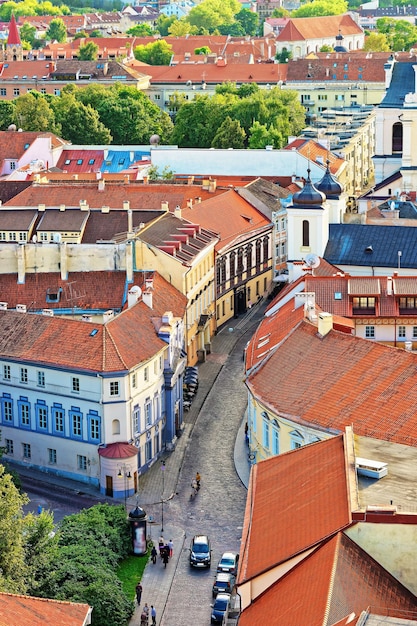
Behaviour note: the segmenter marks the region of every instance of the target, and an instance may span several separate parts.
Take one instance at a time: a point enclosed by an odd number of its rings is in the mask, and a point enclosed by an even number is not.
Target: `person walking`
[[[136,597],[138,605],[139,607],[140,605],[142,594],[142,586],[140,581],[139,580],[136,586]]]
[[[169,555],[171,559],[173,555],[173,549],[174,545],[172,539],[170,539],[168,543],[169,551]]]
[[[164,565],[165,569],[169,559],[169,547],[167,546],[163,548],[162,554],[162,558]]]
[[[156,610],[154,606],[152,605],[151,604],[151,609],[150,613],[152,620],[152,626],[156,626]]]

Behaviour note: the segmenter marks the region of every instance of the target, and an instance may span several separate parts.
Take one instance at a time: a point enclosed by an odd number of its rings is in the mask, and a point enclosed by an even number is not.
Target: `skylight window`
[[[98,329],[93,329],[90,334],[91,337],[93,337],[98,333]]]
[[[78,165],[81,165],[83,163],[83,159],[78,159],[77,162]]]
[[[90,159],[88,163],[89,165],[93,165],[95,163],[95,159]]]
[[[69,165],[71,161],[70,159],[66,159],[64,163],[65,165]]]
[[[334,299],[337,300],[342,300],[342,293],[340,292],[335,292],[334,295]]]

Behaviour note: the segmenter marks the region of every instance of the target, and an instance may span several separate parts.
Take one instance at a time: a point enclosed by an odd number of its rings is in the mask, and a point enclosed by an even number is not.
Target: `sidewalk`
[[[144,508],[152,520],[148,525],[148,533],[155,543],[161,533],[161,497],[165,501],[175,496],[178,479],[180,475],[183,461],[191,434],[199,413],[222,368],[243,333],[251,327],[255,328],[262,316],[267,303],[261,302],[258,306],[254,306],[245,316],[232,320],[212,338],[211,353],[207,355],[206,361],[198,365],[199,377],[199,388],[189,411],[185,416],[185,428],[180,438],[176,441],[175,450],[161,457],[139,480],[138,493],[138,505]],[[184,530],[168,524],[164,526],[163,536],[167,540],[172,539],[174,543],[174,555],[165,569],[159,559],[154,566],[151,561],[146,566],[142,581],[143,586],[142,605],[146,602],[155,606],[157,613],[157,625],[161,621],[185,539]],[[244,428],[246,421],[245,414],[235,442],[234,459],[236,471],[243,484],[247,487],[249,480],[250,466]],[[130,626],[140,626],[140,610],[138,606],[130,622]],[[130,497],[128,501],[129,509],[136,507],[136,497]],[[160,461],[165,460],[165,470],[162,475]]]

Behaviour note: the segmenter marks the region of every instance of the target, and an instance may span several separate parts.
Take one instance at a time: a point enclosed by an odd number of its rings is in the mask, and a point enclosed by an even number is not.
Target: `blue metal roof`
[[[108,152],[107,157],[103,161],[101,168],[102,172],[116,173],[126,169],[136,162],[142,160],[142,157],[150,158],[150,152],[129,150],[122,151],[110,150]]]
[[[346,224],[329,224],[329,239],[323,257],[330,263],[336,265],[350,265],[384,267],[398,267],[398,252],[401,251],[401,268],[417,268],[417,228],[404,226],[389,226]]]
[[[396,62],[395,61],[390,85],[380,105],[383,108],[402,108],[404,103],[405,95],[416,91],[415,84],[415,73],[413,69],[414,62]]]

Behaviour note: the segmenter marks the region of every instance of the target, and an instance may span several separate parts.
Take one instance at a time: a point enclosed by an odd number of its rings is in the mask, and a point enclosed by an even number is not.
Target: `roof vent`
[[[7,302],[0,302],[0,310],[7,310],[8,304]]]
[[[364,251],[365,253],[369,254],[373,253],[373,249],[372,245],[370,245],[366,247]]]
[[[16,312],[22,313],[26,313],[27,309],[26,305],[24,304],[16,304]]]
[[[53,317],[54,316],[54,312],[53,309],[48,309],[44,308],[46,309],[42,309],[42,315],[45,316]]]

